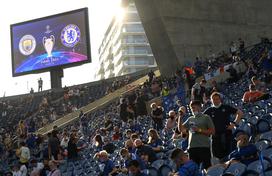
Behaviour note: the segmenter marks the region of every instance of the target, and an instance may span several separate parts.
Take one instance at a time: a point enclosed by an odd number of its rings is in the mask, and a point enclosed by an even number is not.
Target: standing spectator
[[[128,107],[127,102],[125,98],[121,98],[120,100],[121,102],[119,108],[119,114],[122,121],[122,125],[124,126],[124,125],[128,120],[128,114],[127,109]]]
[[[176,150],[175,148],[171,154],[171,158],[176,165],[178,172],[170,175],[171,176],[199,176],[200,174],[198,165],[193,161],[189,159],[187,155],[186,155],[182,149],[176,148]]]
[[[239,47],[240,53],[243,53],[245,48],[245,44],[244,39],[243,41],[240,37],[238,40],[239,44]]]
[[[163,127],[163,108],[161,106],[157,106],[157,104],[156,103],[152,103],[151,106],[151,116],[153,120],[153,124],[155,129],[158,130],[162,129]]]
[[[211,96],[212,106],[205,110],[204,114],[206,114],[210,116],[215,126],[215,133],[212,138],[212,145],[213,155],[218,158],[221,159],[227,155],[231,152],[232,138],[232,129],[234,128],[235,124],[239,123],[243,114],[241,110],[231,107],[232,106],[222,104],[222,100],[220,95],[218,92],[214,92]],[[230,115],[235,115],[235,118],[233,122],[231,122]]]
[[[43,87],[43,81],[41,77],[38,81],[38,92],[42,91]]]
[[[177,122],[176,115],[175,111],[171,110],[170,112],[169,110],[169,116],[167,120],[166,125],[164,129],[166,129],[164,130],[168,132],[171,131],[175,126],[176,128],[177,123],[175,122]]]
[[[150,72],[148,74],[149,79],[149,83],[151,83],[153,80],[153,78],[155,75],[153,71],[154,70],[150,70]]]
[[[25,142],[21,142],[20,145],[21,146],[17,152],[17,156],[19,157],[20,163],[20,164],[28,166],[28,164],[30,157],[30,151],[28,147],[27,147]]]
[[[206,170],[211,164],[210,142],[210,136],[214,134],[214,125],[211,119],[208,115],[204,114],[201,113],[201,102],[196,100],[197,101],[191,101],[190,106],[193,116],[189,117],[181,126],[180,124],[181,132],[185,134],[186,134],[186,130],[189,130],[189,147],[188,145],[190,159],[191,159],[198,164],[199,164],[203,163],[203,165]]]
[[[53,130],[51,136],[49,137],[48,144],[48,149],[49,157],[51,160],[53,156],[55,160],[57,160],[60,147],[60,142],[57,135],[58,135],[57,131],[55,130]]]
[[[54,160],[49,161],[49,165],[48,163],[50,170],[50,171],[48,175],[49,176],[61,176],[61,171],[58,169],[57,164]]]
[[[140,116],[142,117],[147,116],[147,111],[146,104],[147,98],[143,92],[141,91],[139,91],[137,95],[136,102],[136,116]]]
[[[199,82],[201,83],[195,83],[192,88],[191,93],[191,100],[197,100],[201,102],[203,104],[206,98],[206,85],[207,81],[204,79],[203,79]]]
[[[71,135],[69,140],[67,149],[68,153],[68,159],[69,159],[73,160],[78,158],[78,151],[81,149],[77,147],[77,138],[73,135]]]

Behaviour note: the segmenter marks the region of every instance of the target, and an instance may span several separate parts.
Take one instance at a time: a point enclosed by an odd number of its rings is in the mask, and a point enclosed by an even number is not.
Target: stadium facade
[[[143,27],[139,17],[134,3],[129,3],[124,9],[124,14],[122,19],[117,17],[113,18],[105,34],[102,42],[99,48],[99,60],[100,66],[95,76],[98,79],[105,79],[117,76],[120,76],[139,71],[148,68],[157,66],[153,55],[147,38]]]

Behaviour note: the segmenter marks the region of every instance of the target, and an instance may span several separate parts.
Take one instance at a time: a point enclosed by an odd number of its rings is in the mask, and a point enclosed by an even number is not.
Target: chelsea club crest
[[[32,54],[36,47],[36,42],[35,38],[31,35],[25,35],[20,39],[19,44],[19,49],[21,53],[22,54],[27,56],[28,55]]]
[[[77,25],[72,24],[67,25],[65,28],[64,27],[61,33],[61,40],[63,45],[67,47],[74,47],[80,40],[80,30]]]

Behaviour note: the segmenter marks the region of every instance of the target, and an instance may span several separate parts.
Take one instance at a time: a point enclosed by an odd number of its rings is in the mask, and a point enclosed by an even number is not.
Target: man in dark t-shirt
[[[157,159],[156,154],[150,146],[143,144],[141,140],[140,139],[136,139],[134,142],[134,146],[136,147],[136,153],[140,158],[144,158],[148,160],[147,161],[151,163]]]
[[[204,114],[206,114],[210,116],[214,124],[215,128],[215,135],[213,135],[212,139],[212,143],[213,155],[218,158],[221,159],[227,155],[231,152],[232,139],[232,129],[233,129],[235,125],[239,123],[243,114],[241,110],[231,107],[232,106],[222,104],[221,95],[217,92],[215,92],[211,94],[212,106],[205,110]],[[235,115],[235,119],[232,123],[231,116],[231,115]]]
[[[151,106],[151,116],[153,120],[154,124],[154,129],[156,129],[158,131],[162,129],[163,127],[163,108],[159,106],[156,105],[156,103],[152,103]]]

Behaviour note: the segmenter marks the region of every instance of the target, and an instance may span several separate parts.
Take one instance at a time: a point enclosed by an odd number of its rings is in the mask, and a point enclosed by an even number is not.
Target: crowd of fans
[[[227,84],[220,84],[213,80],[209,87],[205,79],[196,84],[192,79],[177,72],[175,76],[167,79],[156,77],[153,71],[149,72],[147,81],[123,95],[119,100],[93,113],[88,114],[80,113],[79,121],[61,130],[56,126],[47,136],[37,135],[33,133],[37,128],[54,121],[59,117],[75,110],[98,98],[97,96],[90,100],[88,87],[82,86],[77,86],[73,88],[64,88],[62,97],[51,100],[49,95],[42,98],[37,111],[32,113],[33,119],[14,118],[20,123],[15,127],[13,122],[1,126],[10,128],[1,129],[0,148],[0,171],[6,172],[1,174],[19,176],[59,176],[64,173],[78,175],[99,175],[106,176],[128,174],[135,176],[142,175],[150,175],[153,169],[162,171],[161,167],[165,165],[169,170],[168,175],[196,176],[207,172],[217,164],[226,169],[233,163],[241,163],[248,165],[258,159],[258,149],[250,140],[253,135],[244,130],[239,130],[246,112],[242,108],[226,102],[230,95],[226,93],[225,87],[241,81],[247,82],[250,90],[238,99],[245,105],[266,100],[270,100],[271,76],[267,70],[262,71],[262,62],[268,57],[266,49],[256,64],[248,63],[246,72]],[[153,102],[148,106],[148,101],[160,96],[168,96],[180,86],[189,81],[191,87],[190,104],[182,104],[179,99],[172,110],[166,113],[161,103]],[[105,85],[101,97],[129,83],[132,78],[126,77],[123,81],[113,81],[110,85]],[[10,117],[10,111],[16,112],[17,105],[10,102],[2,102],[1,106],[2,118]],[[233,45],[230,50],[233,57],[240,57]],[[247,53],[244,49],[244,42],[240,40],[240,53]],[[19,138],[15,144],[12,138],[15,134]],[[31,102],[35,96],[27,96]],[[160,164],[164,159],[168,164]],[[98,169],[89,167],[94,164]],[[244,62],[241,58],[235,62]],[[195,69],[197,74],[204,74]],[[206,63],[201,63],[205,66],[210,66]],[[229,62],[220,62],[225,64]]]

